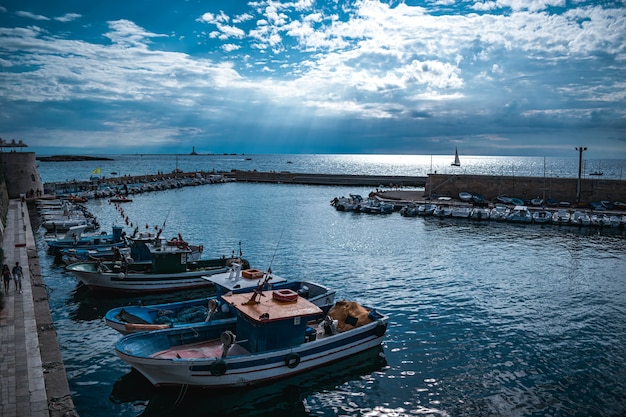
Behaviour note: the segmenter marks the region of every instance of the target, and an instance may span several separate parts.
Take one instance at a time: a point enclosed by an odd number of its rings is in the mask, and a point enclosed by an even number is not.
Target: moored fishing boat
[[[508,214],[506,219],[508,222],[519,223],[530,223],[532,220],[532,216],[530,212],[526,206],[519,205],[514,207],[512,211]]]
[[[562,225],[569,224],[571,215],[569,212],[563,209],[559,209],[553,213],[552,216],[552,222],[555,224]]]
[[[591,224],[591,220],[589,215],[585,212],[584,211],[576,210],[572,215],[570,218],[570,222],[572,225],[581,226],[588,226]]]
[[[477,220],[488,220],[490,217],[490,209],[485,207],[474,207],[471,211],[471,218]]]
[[[546,210],[537,210],[532,213],[532,221],[539,224],[548,223],[552,221],[552,213]]]
[[[48,247],[48,252],[56,256],[60,255],[61,249],[87,249],[110,248],[116,246],[118,247],[126,245],[124,232],[122,227],[114,226],[110,234],[103,233],[97,234],[83,234],[86,227],[83,225],[70,228],[63,237],[59,238],[46,240]]]
[[[318,306],[324,311],[328,311],[334,302],[335,291],[316,283],[308,281],[288,281],[284,278],[269,273],[261,280],[243,278],[238,268],[234,268],[228,273],[220,273],[205,278],[216,285],[216,296],[163,304],[149,305],[125,306],[112,309],[106,313],[104,319],[107,325],[123,334],[149,330],[156,330],[173,327],[188,327],[214,320],[228,320],[235,321],[235,311],[222,299],[222,295],[230,293],[239,293],[263,290],[289,290],[293,294],[299,295]]]
[[[472,200],[472,194],[468,192],[462,192],[464,191],[460,192],[459,193],[459,197],[461,201],[468,202]]]
[[[223,299],[235,309],[237,316],[236,322],[208,324],[184,328],[177,328],[131,334],[123,337],[116,343],[115,350],[117,355],[145,376],[155,386],[178,385],[226,388],[253,385],[278,379],[305,372],[352,356],[381,344],[388,325],[388,317],[372,309],[368,309],[354,302],[340,301],[325,315],[319,307],[299,296],[293,301],[278,301],[273,290],[251,295],[247,293],[225,295]]]
[[[507,217],[510,212],[510,209],[504,205],[499,203],[494,206],[490,211],[490,218],[491,220],[500,221],[505,221]]]
[[[175,245],[170,241],[157,238],[151,243],[143,241],[141,245],[133,249],[141,253],[112,261],[98,261],[78,262],[67,266],[66,270],[72,273],[84,284],[94,291],[101,291],[135,293],[151,293],[173,291],[205,287],[213,285],[210,281],[205,280],[203,276],[226,272],[235,264],[239,264],[245,269],[249,267],[248,261],[240,258],[223,256],[219,258],[193,260],[193,251],[185,241],[177,240]],[[148,262],[143,260],[148,256]]]

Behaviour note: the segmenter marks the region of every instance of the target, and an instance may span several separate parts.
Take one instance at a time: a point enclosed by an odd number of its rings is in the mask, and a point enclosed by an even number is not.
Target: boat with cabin
[[[149,235],[144,239],[139,238],[144,235],[141,232],[131,248],[131,256],[120,256],[111,261],[104,261],[100,260],[74,263],[66,266],[66,270],[71,273],[85,285],[94,291],[134,293],[155,293],[207,287],[214,285],[202,277],[229,271],[234,264],[239,264],[244,269],[249,269],[249,263],[240,257],[231,257],[223,256],[212,259],[195,259],[194,252],[187,242],[181,239],[171,240],[161,239],[158,234],[153,240]],[[201,245],[198,252],[203,253]]]
[[[228,294],[222,297],[236,312],[236,322],[209,323],[196,326],[135,333],[123,337],[115,344],[115,354],[141,373],[155,386],[185,386],[223,388],[243,387],[268,382],[302,373],[336,362],[381,345],[388,326],[388,316],[354,302],[338,301],[326,315],[321,308],[295,293],[289,291],[274,290],[250,293]]]
[[[308,300],[327,312],[334,303],[335,291],[323,285],[309,281],[289,281],[283,277],[275,275],[270,272],[264,273],[264,278],[259,280],[243,278],[240,268],[233,267],[230,272],[211,275],[205,278],[210,281],[216,286],[216,295],[208,297],[154,305],[146,305],[124,306],[111,309],[105,315],[104,320],[107,325],[123,334],[127,334],[140,331],[158,330],[166,328],[192,326],[215,320],[235,320],[236,314],[232,307],[223,301],[222,296],[231,293],[250,293],[254,291],[282,290],[287,289]]]

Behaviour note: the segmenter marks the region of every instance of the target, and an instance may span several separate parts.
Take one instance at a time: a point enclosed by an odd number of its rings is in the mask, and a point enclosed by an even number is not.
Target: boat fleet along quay
[[[83,181],[75,180],[43,184],[44,193],[59,196],[68,195],[87,198],[105,198],[117,194],[133,194],[190,186],[228,182],[232,181],[270,183],[283,183],[313,185],[380,186],[396,186],[425,187],[427,177],[395,176],[315,174],[283,172],[266,172],[233,170],[229,172],[176,172],[165,174],[151,174],[136,176],[126,176],[102,178],[98,177]]]

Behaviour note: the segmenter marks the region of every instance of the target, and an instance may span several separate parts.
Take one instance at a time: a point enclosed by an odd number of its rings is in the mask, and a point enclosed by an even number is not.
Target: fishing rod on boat
[[[263,293],[263,289],[269,282],[272,278],[271,275],[272,271],[271,270],[271,266],[273,262],[277,252],[278,247],[282,238],[283,233],[282,231],[276,246],[272,257],[266,273],[263,279],[259,281],[257,287],[252,291],[252,295],[250,299],[242,304],[247,305],[251,305],[256,304],[260,301],[257,301],[257,297],[261,297],[265,296]]]
[[[156,239],[158,239],[164,228],[165,228],[167,219],[168,219],[171,212],[171,207],[170,207],[167,214],[165,219],[161,228],[158,232],[156,236]]]
[[[280,242],[281,242],[284,231],[281,231],[281,234],[275,248],[274,252],[267,270],[268,274],[271,274],[272,272],[271,267],[275,258]]]

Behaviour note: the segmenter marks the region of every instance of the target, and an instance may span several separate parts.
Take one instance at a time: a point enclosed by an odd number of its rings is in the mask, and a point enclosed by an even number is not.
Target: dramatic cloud
[[[123,152],[188,150],[192,145],[204,152],[329,152],[339,150],[356,153],[449,153],[456,145],[466,154],[570,154],[572,144],[591,143],[598,157],[626,157],[626,88],[626,9],[621,2],[546,0],[502,0],[475,2],[431,1],[422,6],[367,0],[338,3],[313,1],[190,4],[143,8],[144,12],[117,1],[96,13],[85,6],[68,11],[64,6],[29,0],[18,10],[0,10],[0,105],[1,136],[18,138],[44,152],[53,146],[84,147],[79,138],[117,137]],[[90,152],[110,152],[110,142],[94,140]]]

